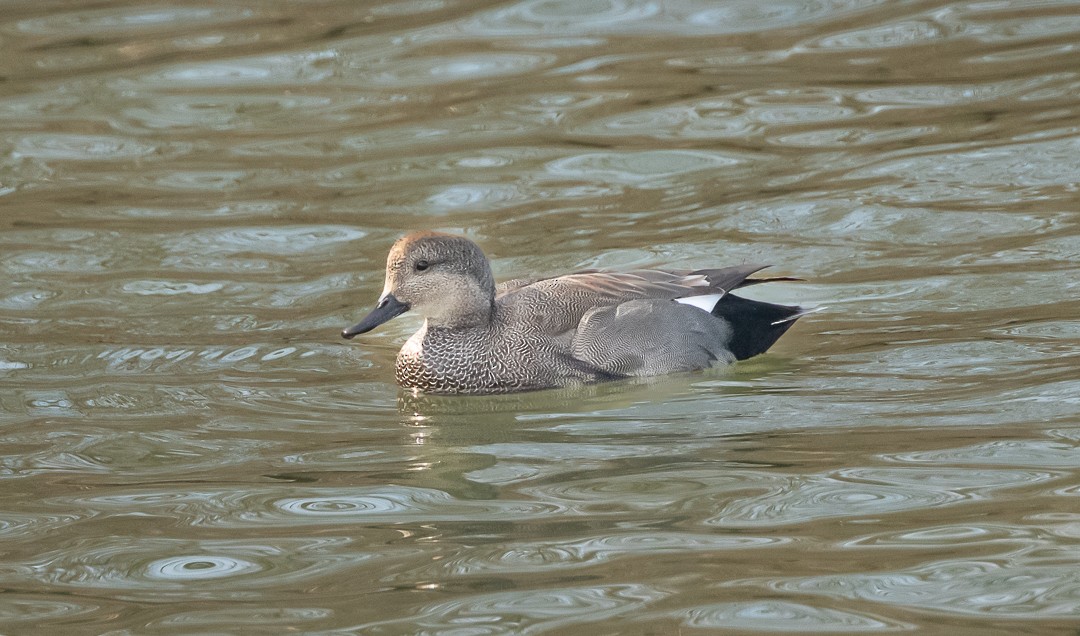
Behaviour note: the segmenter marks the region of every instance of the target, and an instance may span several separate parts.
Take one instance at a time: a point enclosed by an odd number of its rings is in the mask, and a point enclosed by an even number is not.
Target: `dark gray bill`
[[[401,314],[409,310],[410,306],[401,302],[391,294],[387,294],[378,304],[375,309],[357,324],[342,331],[342,338],[350,339],[357,335],[365,333]]]

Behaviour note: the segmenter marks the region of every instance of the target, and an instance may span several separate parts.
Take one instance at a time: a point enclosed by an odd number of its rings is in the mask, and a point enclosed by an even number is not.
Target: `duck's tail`
[[[785,306],[747,299],[729,293],[723,295],[712,309],[711,314],[727,321],[731,325],[733,332],[728,348],[735,356],[737,360],[742,360],[764,353],[784,334],[799,317],[814,310],[806,310],[798,306]]]

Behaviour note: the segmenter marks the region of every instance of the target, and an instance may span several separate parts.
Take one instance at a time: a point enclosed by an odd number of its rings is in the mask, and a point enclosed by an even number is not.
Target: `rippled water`
[[[1080,627],[1080,101],[1080,15],[1074,2],[682,1],[586,0],[346,2],[308,3],[5,3],[0,25],[0,511],[0,630],[7,632],[146,633],[601,634],[935,631],[1074,634]],[[337,334],[376,300],[386,248],[400,233],[422,227],[464,232],[485,246],[500,279],[590,267],[701,266],[763,261],[805,281],[753,289],[762,299],[828,306],[798,323],[768,355],[713,372],[526,395],[455,399],[402,396],[392,382],[393,354],[417,323],[403,318],[352,344]]]

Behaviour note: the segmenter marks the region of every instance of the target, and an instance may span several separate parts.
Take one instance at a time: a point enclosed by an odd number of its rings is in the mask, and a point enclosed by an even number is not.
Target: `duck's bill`
[[[376,308],[357,324],[342,331],[342,338],[349,339],[367,332],[409,310],[409,305],[401,302],[391,294],[388,294],[381,299]]]

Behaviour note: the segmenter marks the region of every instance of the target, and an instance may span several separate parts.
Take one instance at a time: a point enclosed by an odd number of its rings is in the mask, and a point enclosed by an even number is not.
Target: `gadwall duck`
[[[392,246],[387,261],[384,289],[374,310],[357,324],[341,332],[349,340],[411,309],[425,318],[423,326],[407,341],[396,358],[396,381],[403,387],[439,394],[493,394],[542,389],[625,378],[704,369],[764,353],[804,312],[800,307],[778,305],[742,298],[728,292],[748,285],[791,278],[746,278],[764,267],[751,265],[689,271],[640,270],[623,272],[587,271],[546,278],[512,280],[496,285],[487,257],[473,241],[460,236],[422,231],[401,238]]]

